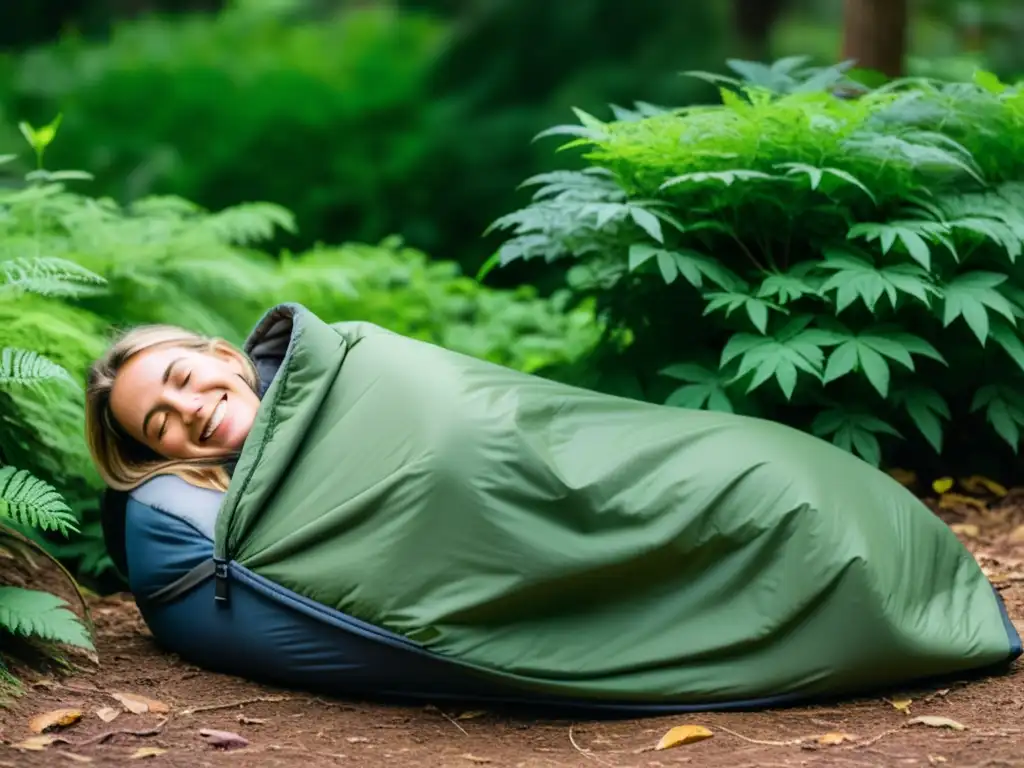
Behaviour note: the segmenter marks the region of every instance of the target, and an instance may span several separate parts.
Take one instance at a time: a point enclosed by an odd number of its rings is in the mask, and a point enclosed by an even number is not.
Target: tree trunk
[[[880,71],[890,77],[900,77],[904,71],[904,60],[907,44],[908,16],[908,0],[844,0],[844,28],[843,59],[854,59],[856,67]]]
[[[733,0],[733,25],[743,51],[743,57],[748,60],[765,61],[770,58],[770,39],[772,29],[786,7],[788,0]]]

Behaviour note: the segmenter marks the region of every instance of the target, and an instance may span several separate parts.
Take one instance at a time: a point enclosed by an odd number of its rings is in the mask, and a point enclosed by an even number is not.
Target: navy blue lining
[[[1004,602],[998,591],[993,585],[993,591],[1010,644],[1010,652],[1009,661],[1013,661],[1022,655],[1022,641],[1020,636],[1010,618]]]

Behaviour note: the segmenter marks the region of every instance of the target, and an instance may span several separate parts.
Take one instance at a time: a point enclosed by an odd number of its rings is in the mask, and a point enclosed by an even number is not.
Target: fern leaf
[[[37,258],[19,258],[0,262],[0,286],[11,290],[31,292],[46,296],[71,298],[86,295],[94,295],[107,282],[102,277],[74,262],[55,257],[41,257]]]
[[[61,380],[77,385],[71,375],[60,365],[33,351],[10,347],[0,348],[0,387],[13,385],[32,386],[46,381]]]
[[[279,228],[291,233],[297,231],[293,214],[283,207],[268,203],[248,203],[230,208],[209,216],[202,224],[224,242],[244,245],[271,239]]]
[[[10,633],[27,638],[63,644],[94,650],[94,645],[85,626],[60,597],[46,592],[10,586],[0,587],[0,627]]]
[[[26,526],[43,530],[55,530],[66,536],[69,532],[78,532],[75,516],[56,490],[47,483],[35,477],[27,471],[6,466],[0,468],[0,514]]]

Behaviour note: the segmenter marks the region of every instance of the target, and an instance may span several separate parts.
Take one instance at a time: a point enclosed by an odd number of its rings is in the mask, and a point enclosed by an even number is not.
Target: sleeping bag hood
[[[979,565],[944,523],[896,481],[846,451],[778,423],[730,414],[681,409],[599,394],[504,368],[361,322],[326,323],[300,305],[285,304],[268,311],[245,344],[267,389],[226,495],[197,489],[174,477],[160,477],[137,489],[128,505],[126,542],[131,587],[157,640],[195,663],[224,672],[335,691],[556,703],[641,710],[770,704],[881,689],[1005,664],[1021,653],[1020,640]]]

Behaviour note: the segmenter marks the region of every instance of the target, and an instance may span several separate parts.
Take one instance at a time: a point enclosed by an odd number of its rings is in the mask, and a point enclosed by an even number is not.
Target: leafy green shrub
[[[469,354],[530,371],[571,363],[597,339],[593,315],[584,308],[566,312],[561,298],[537,298],[530,290],[500,291],[478,285],[449,262],[435,262],[394,240],[376,246],[353,244],[273,257],[255,246],[295,226],[291,213],[275,205],[251,202],[212,213],[178,197],[148,197],[128,207],[70,190],[68,184],[89,180],[85,172],[49,172],[37,167],[28,186],[9,183],[9,191],[0,192],[0,279],[21,290],[0,302],[0,347],[30,347],[54,363],[72,383],[82,386],[89,363],[103,351],[112,329],[152,322],[172,323],[240,343],[269,306],[286,300],[303,303],[329,320],[362,319]],[[96,505],[101,485],[83,442],[84,404],[82,396],[54,398],[35,388],[0,393],[0,464],[15,464],[62,492],[80,533],[70,540],[40,539],[41,544],[91,577],[107,574],[113,564],[104,552]],[[23,128],[33,146],[47,146],[56,133],[57,122],[38,130]]]
[[[22,250],[18,239],[8,240],[4,235],[12,219],[0,219],[0,316],[7,315],[0,323],[0,547],[7,556],[26,565],[34,565],[35,554],[56,562],[26,534],[53,532],[64,537],[78,531],[75,514],[55,488],[23,467],[18,447],[25,423],[15,415],[34,406],[36,416],[66,417],[67,389],[76,386],[71,374],[47,355],[54,338],[36,334],[31,322],[24,322],[17,310],[31,306],[31,294],[52,296],[68,298],[102,284],[102,279],[75,264],[45,255],[34,249]],[[62,644],[93,650],[90,632],[59,595],[6,583],[0,587],[0,633],[5,636],[5,647],[24,645],[50,659],[63,660]],[[11,211],[11,200],[28,199],[39,193],[37,183],[20,192],[0,192],[0,211]],[[8,659],[0,655],[0,680],[4,687],[17,687],[18,680],[9,672]],[[50,459],[55,475],[63,469],[62,462],[53,462],[54,454],[64,446],[51,443]],[[77,333],[73,326],[64,328],[73,339]],[[61,328],[59,316],[49,328]],[[49,432],[38,439],[43,443],[53,435]],[[77,584],[70,578],[72,588],[77,591]]]
[[[540,188],[531,204],[494,223],[511,234],[496,256],[503,263],[536,257],[576,259],[569,278],[577,294],[593,297],[608,328],[591,385],[685,407],[730,410],[784,421],[822,436],[876,464],[902,450],[917,461],[930,452],[994,450],[997,435],[1016,452],[1024,419],[1024,349],[1020,328],[1024,305],[1024,93],[982,72],[974,82],[946,84],[904,79],[869,91],[844,80],[841,68],[805,71],[797,58],[771,66],[735,63],[747,80],[699,74],[722,84],[721,103],[603,121],[580,111],[580,125],[558,126],[549,133],[574,136],[568,146],[585,147],[587,170],[549,173],[529,181]],[[776,82],[774,89],[749,82]]]
[[[153,195],[173,194],[218,210],[253,198],[283,204],[296,212],[306,238],[320,239],[340,232],[354,240],[374,240],[405,225],[404,216],[425,193],[408,184],[430,152],[432,138],[444,127],[433,122],[427,79],[431,63],[446,34],[442,24],[412,13],[398,14],[381,5],[353,9],[313,22],[297,22],[258,10],[267,3],[249,3],[216,15],[141,18],[116,25],[108,39],[95,42],[72,36],[7,61],[1,87],[9,114],[41,122],[62,110],[61,141],[48,153],[52,167],[88,168],[96,177],[96,190],[125,203]]]

